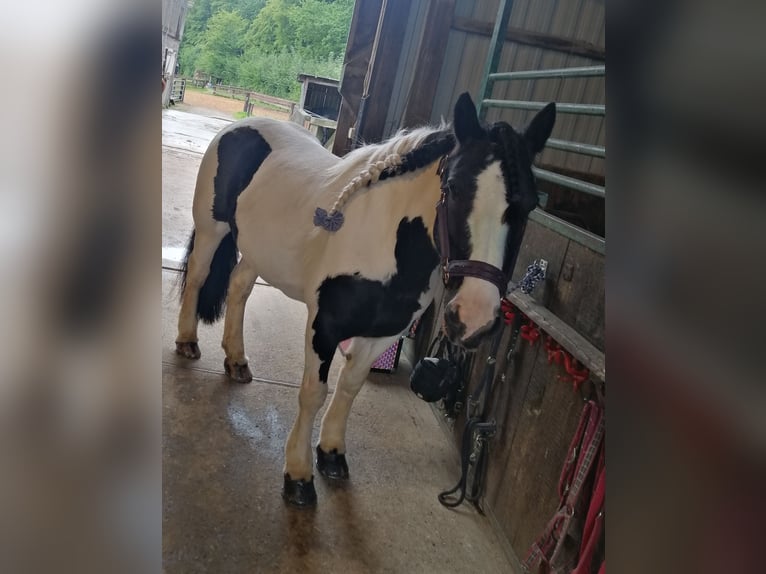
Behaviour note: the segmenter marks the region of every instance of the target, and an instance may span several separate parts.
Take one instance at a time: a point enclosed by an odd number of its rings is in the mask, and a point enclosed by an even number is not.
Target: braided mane
[[[453,132],[448,126],[443,125],[436,128],[421,128],[411,131],[401,131],[382,144],[364,146],[351,152],[333,169],[340,173],[334,174],[338,180],[345,174],[356,171],[357,175],[347,183],[337,197],[329,213],[318,207],[315,219],[315,224],[330,231],[336,231],[343,223],[342,209],[351,196],[362,187],[368,187],[377,182],[419,169],[432,163],[453,149],[456,142]]]

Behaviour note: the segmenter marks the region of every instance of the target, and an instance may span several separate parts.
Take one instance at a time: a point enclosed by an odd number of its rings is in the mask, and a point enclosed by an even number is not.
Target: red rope
[[[541,333],[538,327],[531,321],[526,324],[521,326],[520,333],[521,339],[527,340],[530,344],[534,344],[540,337]]]
[[[585,367],[548,334],[545,341],[545,347],[548,363],[563,366],[566,374],[557,376],[558,380],[572,384],[576,393],[584,382],[590,378],[590,371]],[[524,322],[520,329],[520,337],[533,345],[541,338],[541,329],[531,320],[522,314]],[[501,312],[505,323],[510,326],[517,314],[522,312],[506,298],[501,298]]]

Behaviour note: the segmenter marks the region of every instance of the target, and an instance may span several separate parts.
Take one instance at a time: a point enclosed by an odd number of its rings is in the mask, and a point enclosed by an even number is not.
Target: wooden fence
[[[246,88],[235,86],[217,84],[212,86],[210,89],[213,95],[217,95],[245,101],[244,102],[243,111],[250,115],[252,111],[253,106],[256,101],[265,103],[285,109],[291,116],[298,102],[290,100],[256,92]],[[189,79],[186,81],[199,88],[207,86],[207,81],[203,79]]]

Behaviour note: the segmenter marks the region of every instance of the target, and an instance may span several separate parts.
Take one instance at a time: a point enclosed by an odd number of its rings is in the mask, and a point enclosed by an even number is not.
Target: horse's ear
[[[470,139],[479,139],[484,135],[484,131],[480,125],[476,108],[469,94],[465,91],[458,99],[455,105],[454,112],[454,131],[458,142],[463,143]]]
[[[535,116],[527,128],[524,133],[524,138],[533,157],[540,152],[541,152],[552,131],[556,117],[556,110],[555,103],[549,103]]]

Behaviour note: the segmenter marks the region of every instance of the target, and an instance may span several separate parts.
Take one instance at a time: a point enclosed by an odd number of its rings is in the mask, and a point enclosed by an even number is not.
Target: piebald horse
[[[345,435],[349,411],[375,359],[392,344],[420,317],[444,282],[452,294],[442,321],[450,340],[471,349],[499,324],[499,306],[521,242],[528,214],[538,203],[531,166],[534,156],[542,150],[555,122],[555,104],[545,106],[522,134],[503,121],[484,127],[468,94],[462,94],[455,105],[453,124],[401,132],[384,143],[363,146],[340,158],[327,151],[311,133],[292,123],[252,117],[231,124],[216,136],[205,153],[198,174],[193,205],[194,226],[184,264],[176,352],[190,359],[200,358],[197,334],[198,321],[213,323],[225,313],[223,341],[225,373],[238,383],[252,380],[243,340],[243,317],[247,299],[258,276],[309,308],[305,334],[305,367],[299,394],[299,412],[286,443],[283,496],[290,505],[307,506],[316,504],[311,439],[314,418],[326,399],[328,371],[337,347],[344,341],[344,361],[333,397],[323,419],[316,454],[317,469],[325,478],[348,478]]]

